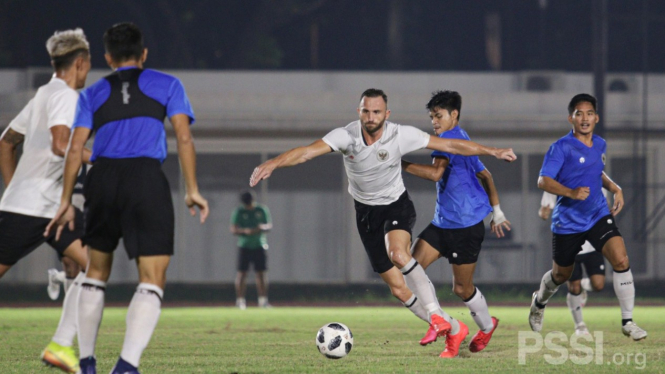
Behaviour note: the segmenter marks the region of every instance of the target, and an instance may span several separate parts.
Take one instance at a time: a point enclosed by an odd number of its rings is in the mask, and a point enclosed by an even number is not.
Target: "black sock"
[[[622,326],[625,326],[628,322],[632,322],[632,318],[628,318],[630,319],[622,319]]]

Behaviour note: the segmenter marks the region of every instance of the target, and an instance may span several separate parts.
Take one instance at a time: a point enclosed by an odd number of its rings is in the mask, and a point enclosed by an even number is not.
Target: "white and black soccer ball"
[[[328,323],[319,329],[316,338],[316,344],[320,353],[331,359],[337,359],[345,357],[351,350],[353,346],[353,335],[350,329],[344,324],[337,322],[331,322],[333,323]]]

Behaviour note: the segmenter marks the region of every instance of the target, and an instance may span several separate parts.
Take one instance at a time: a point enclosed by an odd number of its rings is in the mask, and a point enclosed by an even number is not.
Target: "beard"
[[[364,122],[362,123],[363,129],[369,134],[373,134],[382,129],[385,122],[385,120],[375,125],[377,126],[373,127],[375,128],[368,128],[368,125],[372,125],[374,123]]]

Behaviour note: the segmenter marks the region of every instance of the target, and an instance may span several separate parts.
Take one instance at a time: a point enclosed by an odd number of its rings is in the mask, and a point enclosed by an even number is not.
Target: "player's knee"
[[[473,293],[475,289],[475,287],[471,284],[455,283],[453,286],[453,291],[455,295],[464,300],[468,299]]]
[[[389,248],[389,257],[391,261],[397,268],[401,269],[411,260],[411,256],[404,251],[400,249],[396,248]]]
[[[568,287],[569,293],[574,294],[572,295],[577,295],[581,293],[581,284],[578,282],[568,282]]]
[[[597,282],[592,282],[591,285],[593,290],[595,291],[599,291],[603,290],[604,286],[604,281],[599,281]]]
[[[628,256],[624,256],[615,261],[616,262],[612,264],[614,270],[617,271],[623,271],[629,268],[629,261]]]
[[[557,272],[552,272],[552,277],[555,283],[559,285],[562,284],[567,281],[571,276],[571,274],[559,271],[555,271]]]

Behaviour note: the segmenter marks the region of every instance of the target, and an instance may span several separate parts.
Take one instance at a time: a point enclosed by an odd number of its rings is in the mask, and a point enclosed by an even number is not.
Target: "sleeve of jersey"
[[[8,127],[17,132],[21,134],[25,135],[32,111],[34,99],[31,99],[28,103],[14,119],[10,123]]]
[[[561,146],[554,142],[550,147],[544,158],[543,165],[539,174],[541,176],[549,177],[555,179],[559,173],[563,165],[564,159],[564,154]]]
[[[166,109],[167,117],[171,118],[173,116],[177,114],[184,114],[188,116],[190,120],[190,125],[195,122],[195,116],[191,104],[185,91],[184,87],[179,79],[174,79],[169,88],[169,99],[166,105]]]
[[[72,128],[82,127],[90,129],[93,129],[93,112],[91,106],[89,94],[89,90],[83,90],[79,96],[77,104],[75,113],[74,122]]]
[[[429,143],[430,135],[421,130],[416,128],[412,126],[406,126],[402,125],[400,127],[398,139],[400,151],[402,155],[412,152],[417,150],[426,148]]]
[[[72,90],[61,90],[50,96],[47,105],[47,117],[48,115],[47,124],[48,128],[60,125],[64,125],[71,129],[74,120],[77,106],[78,97],[78,93]]]
[[[481,172],[486,169],[486,168],[482,162],[480,160],[478,156],[470,156],[471,160],[471,163],[475,173],[477,173]]]
[[[324,136],[322,140],[331,147],[333,151],[338,152],[342,150],[347,148],[351,143],[352,139],[349,133],[346,129],[342,128],[336,128]]]
[[[541,206],[544,207],[548,207],[551,209],[553,209],[556,203],[556,199],[557,199],[556,195],[549,193],[544,191],[541,200]]]

